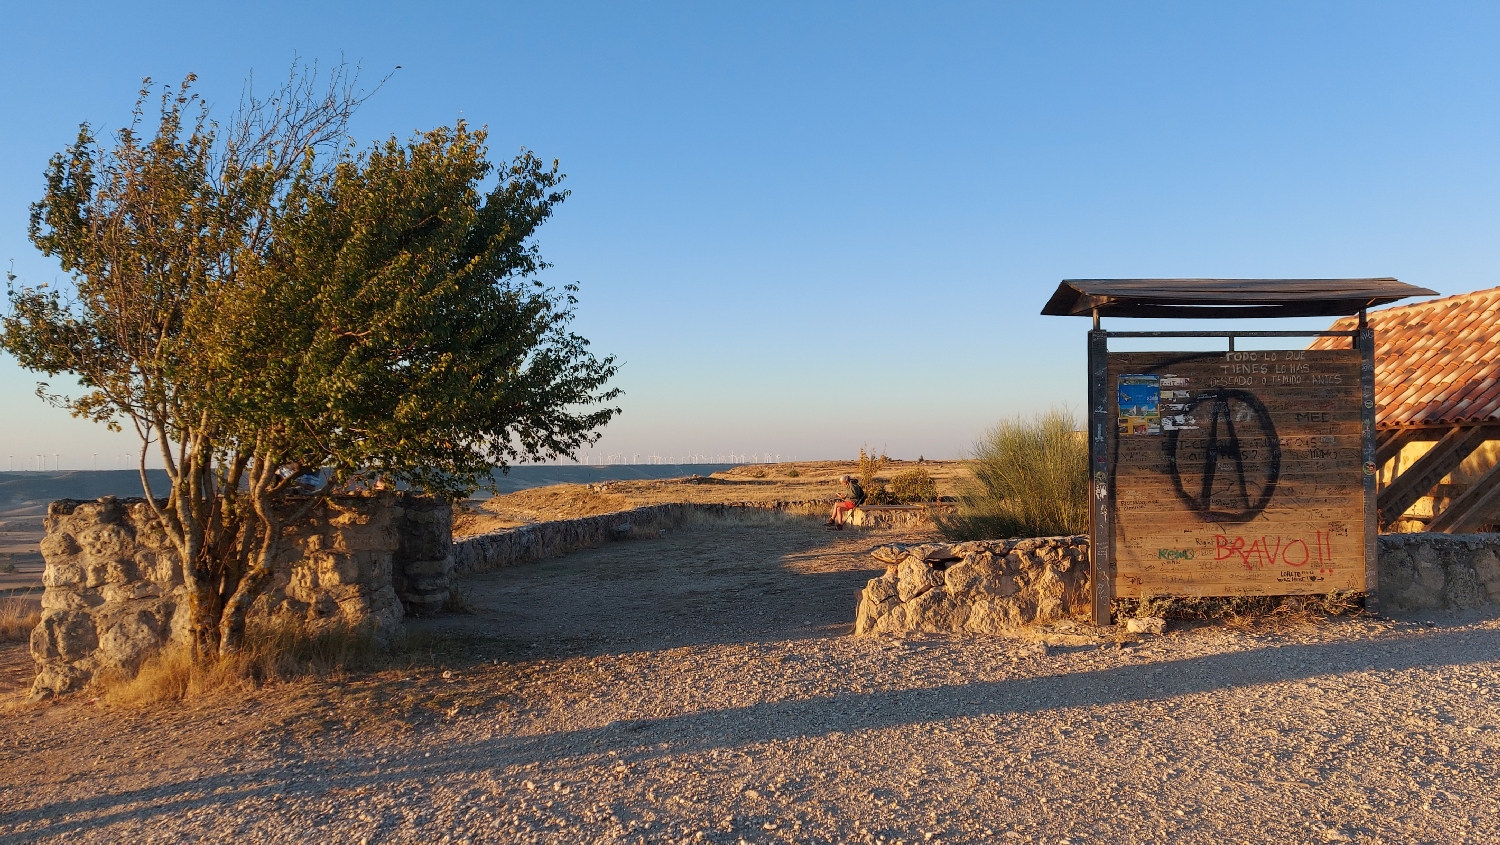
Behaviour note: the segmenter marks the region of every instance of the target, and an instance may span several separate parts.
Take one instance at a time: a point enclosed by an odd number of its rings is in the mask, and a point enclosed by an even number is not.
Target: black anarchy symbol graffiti
[[[1280,477],[1281,451],[1275,427],[1264,404],[1249,391],[1219,388],[1197,394],[1185,410],[1185,416],[1198,421],[1198,428],[1169,431],[1162,445],[1169,463],[1169,472],[1178,496],[1207,521],[1237,523],[1250,521],[1269,504]]]

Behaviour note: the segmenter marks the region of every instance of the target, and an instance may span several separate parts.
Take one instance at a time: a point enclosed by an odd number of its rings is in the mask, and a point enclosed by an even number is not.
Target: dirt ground
[[[632,540],[464,580],[473,614],[420,621],[412,636],[431,650],[410,667],[127,711],[76,700],[50,706],[13,705],[0,718],[0,842],[220,842],[773,843],[1017,842],[1030,843],[1494,842],[1500,813],[1500,614],[1434,617],[1430,622],[1374,618],[1178,627],[1163,637],[1126,645],[1056,647],[1008,639],[850,637],[855,591],[880,568],[866,553],[876,543],[923,538],[892,533],[824,532],[813,521],[758,514],[696,523],[656,540]]]
[[[832,500],[842,489],[837,480],[841,474],[859,475],[856,461],[809,461],[790,463],[745,465],[709,475],[670,479],[613,481],[587,485],[561,484],[519,491],[511,494],[467,502],[455,515],[455,536],[467,536],[536,522],[608,513],[642,506],[672,502],[716,503]],[[876,476],[877,482],[888,483],[896,474],[920,467],[933,477],[940,496],[957,496],[971,477],[963,461],[908,461],[890,460]]]

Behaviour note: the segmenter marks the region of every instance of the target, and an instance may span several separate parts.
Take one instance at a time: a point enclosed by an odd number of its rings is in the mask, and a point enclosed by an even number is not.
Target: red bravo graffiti
[[[1332,563],[1331,547],[1328,532],[1317,531],[1311,540],[1294,537],[1290,538],[1279,535],[1263,535],[1257,538],[1248,538],[1240,536],[1216,535],[1215,540],[1215,561],[1239,558],[1247,570],[1253,570],[1281,566],[1299,568],[1313,564],[1323,567]]]

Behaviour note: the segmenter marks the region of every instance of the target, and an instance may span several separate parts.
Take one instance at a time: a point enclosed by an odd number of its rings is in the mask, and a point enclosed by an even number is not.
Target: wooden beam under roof
[[[1377,467],[1383,467],[1385,463],[1400,454],[1406,445],[1417,440],[1417,431],[1410,429],[1400,429],[1379,432],[1377,436],[1377,450],[1375,460]]]
[[[1450,503],[1428,526],[1428,531],[1450,533],[1469,533],[1484,525],[1500,506],[1500,463],[1497,463],[1471,485],[1468,490],[1453,499]]]
[[[1445,476],[1449,474],[1480,445],[1496,433],[1494,427],[1473,425],[1454,427],[1430,450],[1397,477],[1379,493],[1377,504],[1381,526],[1387,526],[1397,520],[1420,498],[1425,495]]]

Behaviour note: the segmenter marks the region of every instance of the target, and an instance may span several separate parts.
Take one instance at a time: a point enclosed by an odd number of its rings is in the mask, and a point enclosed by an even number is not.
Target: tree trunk
[[[218,655],[225,656],[236,653],[243,648],[246,630],[248,613],[256,599],[271,582],[273,573],[267,565],[257,565],[241,579],[235,591],[226,603],[216,632],[219,640]]]
[[[196,579],[189,589],[190,615],[190,636],[192,652],[195,662],[200,662],[218,654],[220,650],[220,610],[217,591],[207,579]]]

